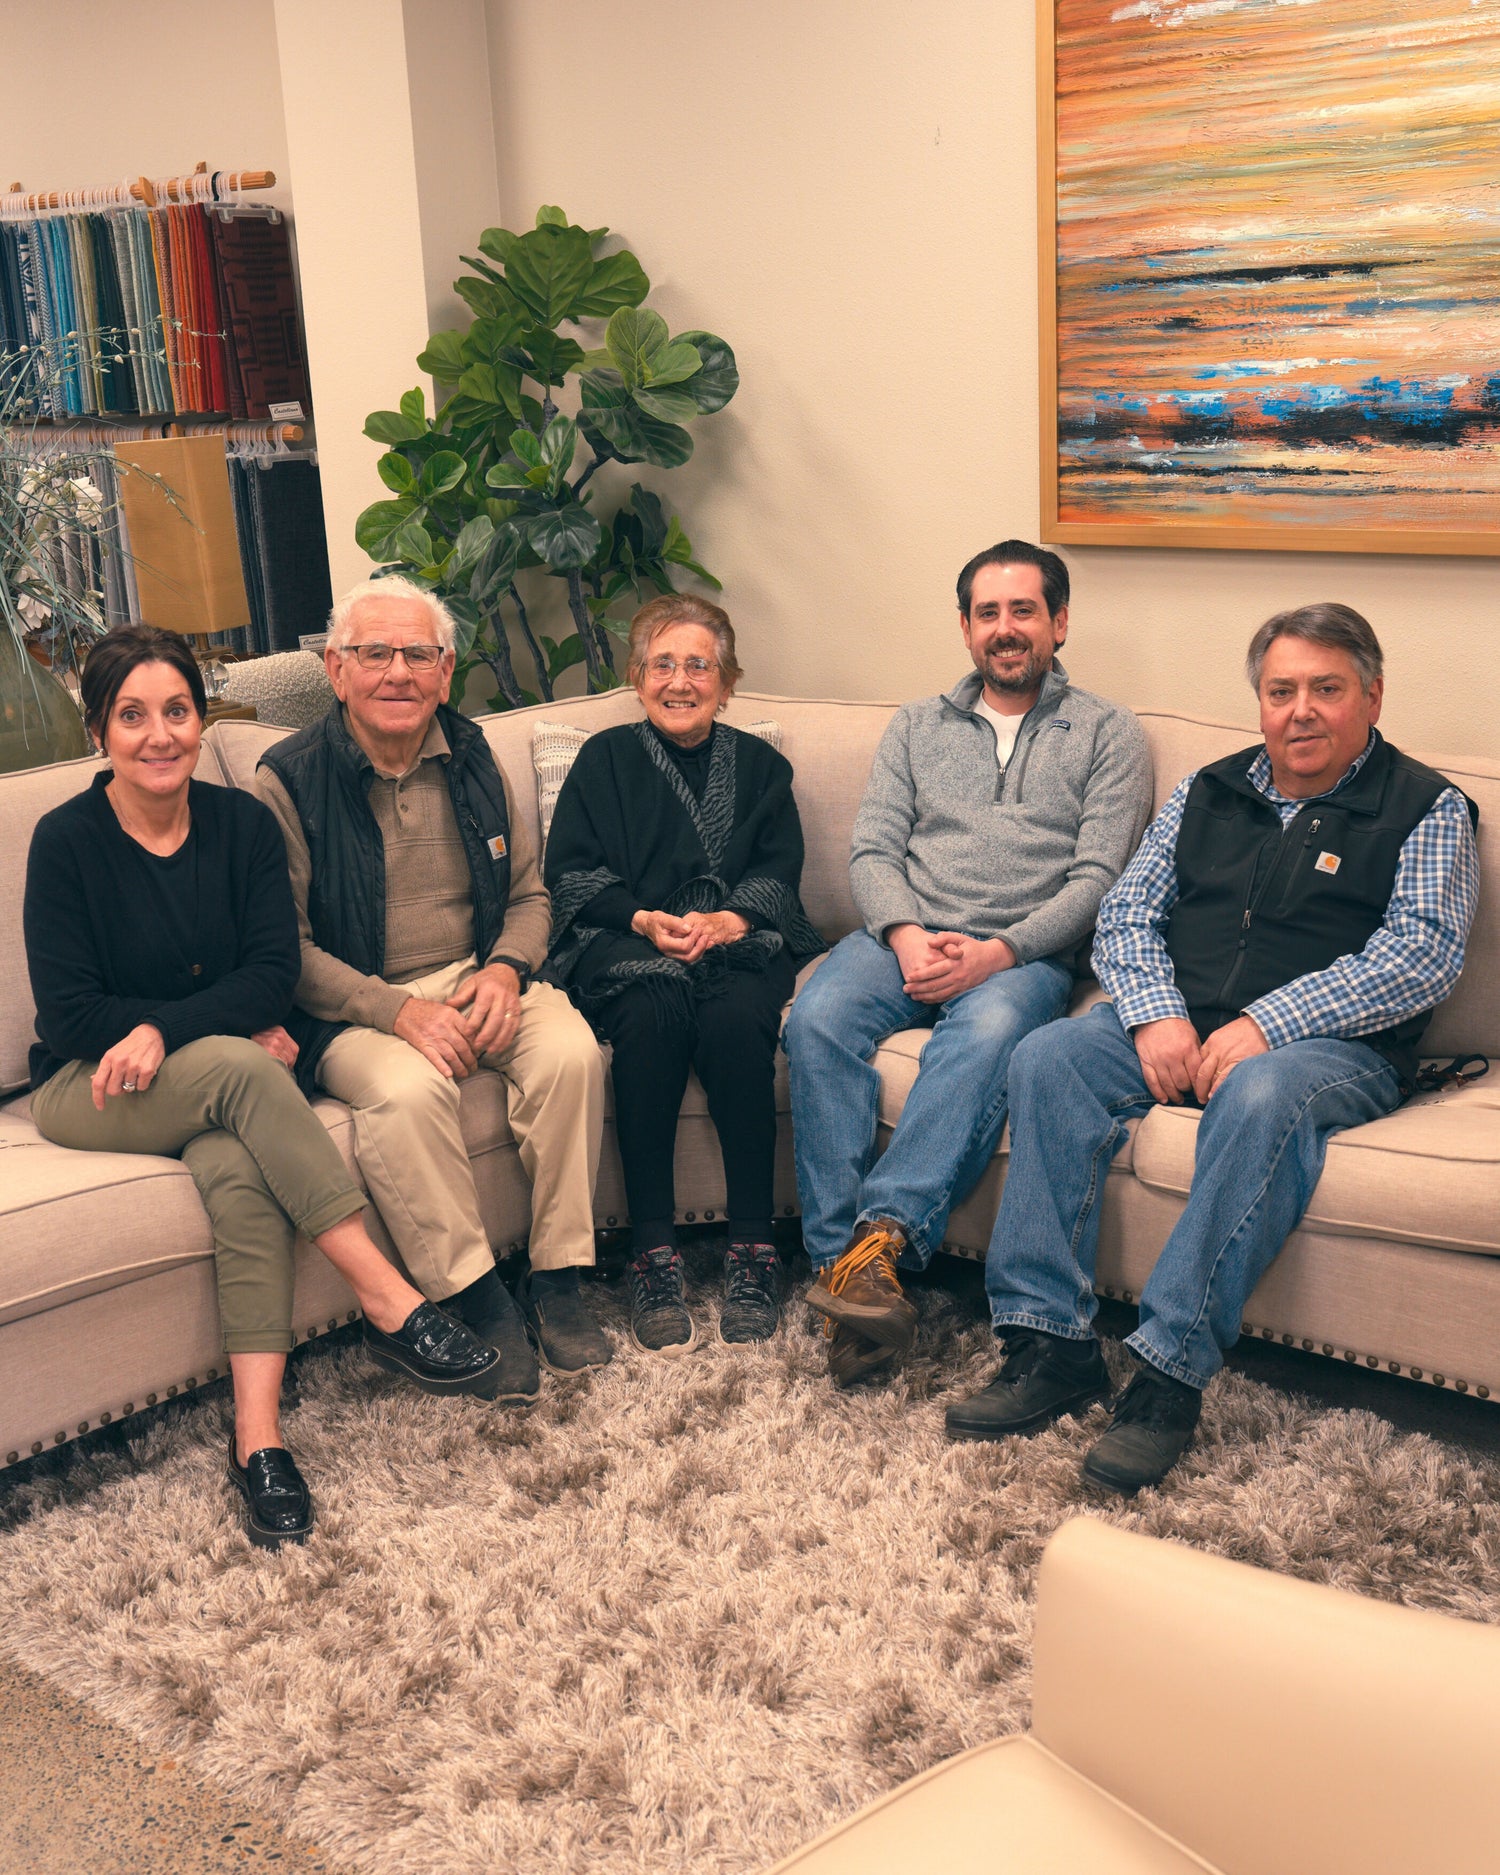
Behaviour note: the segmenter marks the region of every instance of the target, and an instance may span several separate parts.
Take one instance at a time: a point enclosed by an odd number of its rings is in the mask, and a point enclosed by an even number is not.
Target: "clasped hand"
[[[885,936],[903,971],[903,992],[914,1001],[935,1006],[974,988],[994,974],[1017,964],[1016,954],[1003,939],[978,940],[955,932],[929,932],[919,925],[911,924],[892,927]]]
[[[1270,1050],[1264,1035],[1252,1018],[1242,1015],[1209,1035],[1200,1045],[1194,1025],[1185,1018],[1165,1018],[1136,1028],[1132,1036],[1148,1089],[1158,1104],[1183,1105],[1191,1097],[1205,1104],[1240,1061]]]
[[[494,963],[475,971],[444,1003],[412,996],[403,1004],[394,1022],[394,1034],[415,1048],[447,1078],[465,1079],[477,1069],[483,1056],[514,1041],[520,1019],[520,985],[518,973],[508,964]]]
[[[662,911],[641,910],[632,919],[632,930],[646,939],[665,955],[686,963],[695,962],[710,949],[720,945],[737,942],[748,934],[751,928],[749,921],[738,913],[727,911],[709,913],[693,912],[677,917]]]

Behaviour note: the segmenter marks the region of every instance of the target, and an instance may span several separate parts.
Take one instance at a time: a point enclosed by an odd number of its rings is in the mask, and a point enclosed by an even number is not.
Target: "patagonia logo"
[[[1314,870],[1331,875],[1338,873],[1341,863],[1341,856],[1326,851],[1319,853],[1314,865]]]
[[[1071,724],[1069,720],[1058,717],[1053,717],[1051,727],[1064,730],[1071,730]]]
[[[505,857],[508,850],[505,836],[497,834],[487,841],[487,846],[491,860],[498,861]]]

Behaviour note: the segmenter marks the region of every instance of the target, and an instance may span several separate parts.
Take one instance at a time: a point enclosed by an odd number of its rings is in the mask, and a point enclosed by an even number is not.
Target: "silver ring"
[[[129,1092],[133,1092],[137,1091],[137,1086],[135,1082],[131,1081],[122,1082],[122,1091]]]

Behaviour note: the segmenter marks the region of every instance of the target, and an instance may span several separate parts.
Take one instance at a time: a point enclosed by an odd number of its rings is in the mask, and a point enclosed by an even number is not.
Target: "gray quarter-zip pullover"
[[[973,711],[983,683],[975,670],[947,693],[898,708],[880,743],[854,828],[851,853],[851,890],[870,933],[880,941],[892,925],[904,923],[1007,941],[1022,963],[1053,956],[1071,966],[1093,927],[1099,904],[1128,861],[1150,816],[1153,787],[1152,765],[1143,729],[1131,711],[1072,685],[1055,658],[1036,702],[1024,718],[1008,765],[999,768],[991,727]]]

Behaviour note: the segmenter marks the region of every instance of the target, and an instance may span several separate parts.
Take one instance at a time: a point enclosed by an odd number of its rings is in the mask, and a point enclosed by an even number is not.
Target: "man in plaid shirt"
[[[1347,607],[1325,603],[1278,614],[1258,630],[1246,658],[1265,740],[1185,778],[1150,827],[1134,859],[1101,905],[1092,962],[1113,1003],[1033,1032],[1010,1061],[1011,1164],[987,1259],[987,1291],[1005,1358],[985,1390],[947,1410],[950,1436],[991,1439],[1036,1428],[1109,1392],[1093,1321],[1099,1203],[1108,1167],[1133,1119],[1158,1104],[1201,1107],[1190,1197],[1142,1292],[1139,1326],[1127,1341],[1141,1363],[1083,1468],[1091,1483],[1126,1494],[1160,1481],[1189,1445],[1204,1390],[1237,1337],[1245,1301],[1302,1216],[1319,1179],[1330,1134],[1388,1114],[1413,1090],[1419,1041],[1433,1009],[1456,985],[1478,896],[1477,809],[1441,776],[1401,754],[1375,730],[1383,696],[1382,653],[1368,622]]]

